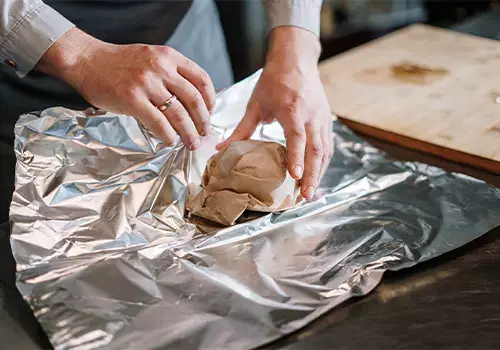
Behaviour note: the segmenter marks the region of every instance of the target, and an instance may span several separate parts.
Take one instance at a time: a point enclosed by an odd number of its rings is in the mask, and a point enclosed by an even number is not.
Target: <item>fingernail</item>
[[[299,165],[296,165],[292,170],[292,174],[296,179],[300,179],[302,177],[303,173],[303,167]]]
[[[307,200],[308,199],[312,199],[314,195],[315,191],[315,187],[313,186],[309,186],[304,192],[304,194]]]
[[[196,140],[192,142],[191,146],[189,147],[191,151],[192,150],[197,150],[195,149],[199,148],[200,144],[200,140],[198,137]]]

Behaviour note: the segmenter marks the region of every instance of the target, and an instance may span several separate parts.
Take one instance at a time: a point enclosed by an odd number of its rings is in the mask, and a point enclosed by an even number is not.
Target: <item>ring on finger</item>
[[[173,95],[168,99],[161,105],[156,108],[162,112],[166,111],[177,99],[178,98],[174,95]]]

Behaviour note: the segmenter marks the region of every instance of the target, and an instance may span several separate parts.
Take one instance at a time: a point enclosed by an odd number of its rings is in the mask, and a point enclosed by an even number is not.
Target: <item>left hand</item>
[[[311,33],[299,28],[289,27],[280,27],[273,30],[270,37],[270,48],[264,69],[248,104],[245,115],[231,136],[226,140],[218,145],[218,149],[225,147],[231,142],[250,138],[260,123],[269,123],[277,120],[283,127],[286,139],[288,170],[293,178],[301,181],[301,194],[307,199],[312,199],[333,152],[332,115],[320,78],[317,64],[320,50],[318,39]]]

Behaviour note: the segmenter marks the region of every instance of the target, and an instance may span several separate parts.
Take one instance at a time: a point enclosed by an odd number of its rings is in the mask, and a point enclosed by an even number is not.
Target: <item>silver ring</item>
[[[177,99],[178,98],[174,95],[172,95],[169,99],[165,101],[162,105],[156,108],[162,112],[166,111]]]

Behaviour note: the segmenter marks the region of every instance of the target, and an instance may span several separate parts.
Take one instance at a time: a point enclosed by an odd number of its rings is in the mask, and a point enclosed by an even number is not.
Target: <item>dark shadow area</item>
[[[8,223],[0,224],[0,304],[2,307],[0,310],[0,349],[21,349],[25,350],[34,349],[50,349],[52,348],[44,332],[34,316],[33,313],[21,296],[15,285],[15,263],[10,246],[9,233],[9,227]]]

